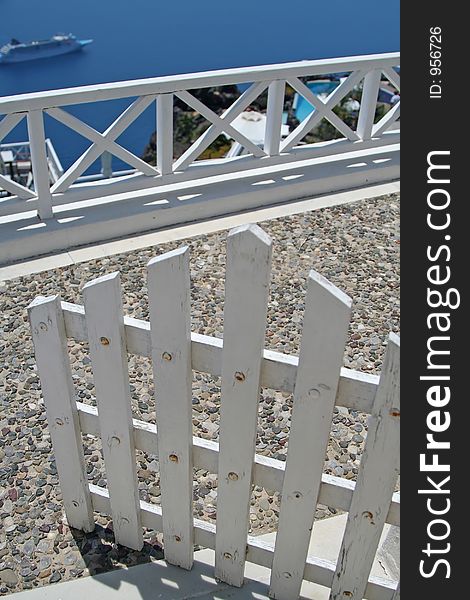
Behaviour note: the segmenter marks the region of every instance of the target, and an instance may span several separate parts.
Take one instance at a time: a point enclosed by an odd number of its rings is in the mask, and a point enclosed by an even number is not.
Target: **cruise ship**
[[[0,64],[5,63],[13,63],[51,57],[76,51],[91,43],[93,39],[79,40],[73,35],[56,34],[49,39],[29,42],[21,42],[16,39],[12,39],[9,43],[0,48]]]

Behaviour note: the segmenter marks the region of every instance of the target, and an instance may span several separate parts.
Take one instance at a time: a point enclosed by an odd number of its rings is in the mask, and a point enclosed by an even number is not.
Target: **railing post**
[[[101,156],[101,172],[103,176],[104,179],[107,179],[112,178],[112,154],[109,152],[105,151]]]
[[[173,93],[161,94],[157,97],[156,103],[157,105],[156,130],[156,166],[161,175],[171,174],[173,169]]]
[[[273,82],[269,85],[268,92],[267,117],[266,126],[264,148],[265,152],[270,156],[278,155],[280,150],[282,119],[285,91],[285,81],[279,80]]]
[[[46,149],[46,144],[43,115],[42,110],[32,110],[28,112],[27,119],[34,184],[34,188],[38,198],[38,216],[43,220],[53,218],[52,199],[52,195],[50,189],[50,181],[48,163]]]
[[[371,139],[377,103],[379,88],[381,77],[381,70],[376,69],[367,73],[364,79],[363,88],[357,127],[357,133],[363,141]]]

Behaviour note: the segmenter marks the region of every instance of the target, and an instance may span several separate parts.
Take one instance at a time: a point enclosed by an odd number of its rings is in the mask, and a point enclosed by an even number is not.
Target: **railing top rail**
[[[303,61],[191,73],[128,81],[98,84],[9,96],[0,97],[0,115],[82,103],[165,93],[214,86],[271,80],[356,70],[368,70],[372,68],[384,68],[396,66],[400,63],[400,53],[384,53],[367,55]]]

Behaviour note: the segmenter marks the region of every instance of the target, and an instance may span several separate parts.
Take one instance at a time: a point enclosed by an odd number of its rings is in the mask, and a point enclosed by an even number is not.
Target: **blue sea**
[[[0,96],[83,85],[225,68],[374,53],[399,51],[399,0],[390,0],[386,3],[375,0],[339,0],[329,3],[301,0],[290,2],[271,0],[221,2],[216,0],[0,0],[0,46],[14,37],[23,41],[48,38],[55,33],[73,33],[80,39],[94,38],[94,43],[79,52],[48,59],[0,66]],[[69,166],[89,144],[85,139],[46,117],[46,133],[51,139],[64,166]],[[113,101],[66,108],[102,132],[130,102]],[[117,141],[136,154],[141,155],[155,126],[155,111],[152,105]],[[25,124],[20,124],[5,140],[22,141],[27,139]],[[115,159],[113,168],[126,168]]]

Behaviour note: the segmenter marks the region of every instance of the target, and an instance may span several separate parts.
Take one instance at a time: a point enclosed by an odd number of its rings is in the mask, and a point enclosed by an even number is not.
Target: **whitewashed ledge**
[[[98,242],[110,241],[122,237],[161,229],[180,224],[200,221],[250,210],[341,191],[355,189],[370,185],[399,180],[399,144],[384,146],[328,156],[306,161],[211,177],[203,180],[181,182],[149,189],[132,189],[132,178],[129,183],[130,191],[65,205],[55,204],[55,218],[40,222],[35,211],[0,216],[0,265],[5,266],[23,260]],[[0,215],[7,212],[5,200],[0,202]]]

